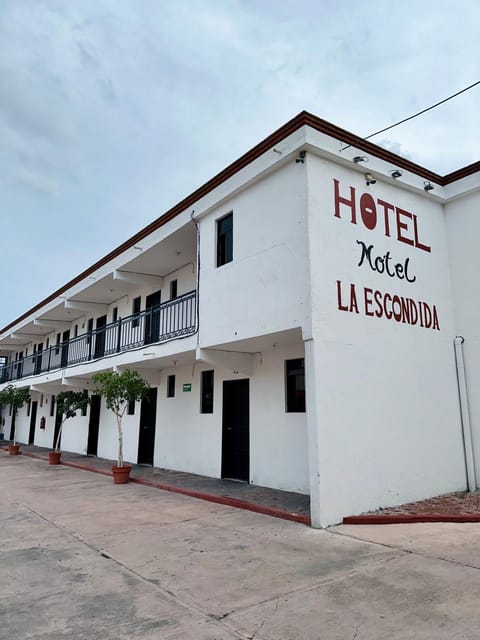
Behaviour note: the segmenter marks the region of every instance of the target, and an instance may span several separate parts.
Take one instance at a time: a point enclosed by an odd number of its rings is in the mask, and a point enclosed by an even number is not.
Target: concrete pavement
[[[310,525],[310,500],[308,495],[278,490],[225,479],[213,478],[190,473],[168,470],[150,466],[128,463],[132,466],[131,481],[203,499],[278,517]],[[113,461],[97,457],[62,451],[61,464],[110,475]],[[47,461],[50,449],[22,444],[21,451],[23,455],[40,458]],[[8,447],[5,443],[0,449]]]
[[[135,484],[117,486],[107,477],[24,457],[11,457],[0,451],[0,639],[82,640],[101,639],[229,640],[235,638],[266,640],[477,639],[479,634],[480,549],[478,524],[429,524],[370,526],[343,526],[324,531]]]

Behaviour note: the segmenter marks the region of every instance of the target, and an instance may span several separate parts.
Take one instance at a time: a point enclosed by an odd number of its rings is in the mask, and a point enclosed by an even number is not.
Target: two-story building
[[[89,389],[95,371],[137,369],[152,385],[149,399],[129,408],[125,421],[125,460],[216,477],[229,478],[310,495],[313,526],[327,526],[347,515],[474,486],[480,474],[480,400],[472,392],[480,375],[480,306],[476,300],[478,209],[480,205],[480,162],[443,177],[303,111],[164,215],[0,331],[1,382],[30,387],[32,401],[17,413],[17,441],[51,447],[57,427],[55,396],[65,389]],[[115,459],[116,423],[100,397],[93,396],[86,414],[65,422],[61,449]],[[7,439],[12,423],[11,411],[4,406],[1,417]]]

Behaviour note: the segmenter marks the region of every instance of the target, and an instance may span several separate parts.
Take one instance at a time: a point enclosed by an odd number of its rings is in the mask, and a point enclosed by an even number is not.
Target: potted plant
[[[8,449],[10,455],[18,455],[20,447],[16,442],[16,427],[15,420],[18,409],[22,407],[27,402],[30,400],[30,394],[28,388],[18,388],[11,384],[9,384],[0,394],[0,404],[5,405],[10,405],[12,409],[13,437],[13,443],[9,445]]]
[[[92,378],[94,385],[93,393],[104,397],[107,409],[111,410],[116,417],[118,437],[118,444],[117,465],[112,466],[112,471],[115,484],[123,484],[129,481],[131,466],[123,462],[123,441],[122,420],[129,403],[139,401],[147,396],[150,386],[141,376],[138,372],[126,369],[122,372],[110,371],[94,374]]]
[[[49,452],[49,464],[52,465],[59,464],[61,455],[60,444],[62,429],[65,421],[76,416],[77,411],[81,411],[85,410],[89,403],[89,398],[87,394],[81,391],[70,391],[72,390],[59,393],[56,398],[57,408],[57,415],[61,415],[61,420],[56,440],[54,443],[54,450]]]

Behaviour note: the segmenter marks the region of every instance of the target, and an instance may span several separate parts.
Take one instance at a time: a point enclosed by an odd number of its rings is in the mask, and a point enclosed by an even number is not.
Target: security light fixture
[[[376,180],[374,178],[371,173],[365,173],[364,176],[367,186],[371,185],[376,183]]]
[[[356,156],[353,158],[353,162],[357,164],[363,162],[368,162],[368,158],[365,156]]]
[[[402,176],[404,172],[398,169],[394,169],[396,170],[392,170],[391,173],[392,178],[396,179]]]
[[[424,181],[424,189],[427,193],[428,192],[434,189],[434,186],[428,181]]]
[[[306,155],[306,151],[304,150],[303,150],[299,152],[298,156],[295,161],[297,163],[304,163],[304,160]]]

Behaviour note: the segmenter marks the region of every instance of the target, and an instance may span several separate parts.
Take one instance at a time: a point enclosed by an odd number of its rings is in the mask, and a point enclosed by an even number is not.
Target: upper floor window
[[[305,384],[304,361],[303,357],[297,359],[287,360],[285,364],[286,390],[286,412],[305,412]]]
[[[177,280],[175,279],[170,282],[170,299],[172,300],[176,298],[177,296]]]
[[[217,221],[217,267],[221,266],[233,260],[233,213],[231,213]]]
[[[141,307],[141,296],[134,298],[132,304],[132,315],[137,317],[140,313]],[[132,324],[133,329],[139,325],[139,319],[133,319]]]
[[[112,322],[117,322],[118,320],[118,307],[114,307],[112,313]]]
[[[95,319],[91,318],[88,320],[87,327],[87,344],[90,345],[92,341],[92,337],[94,320]]]

